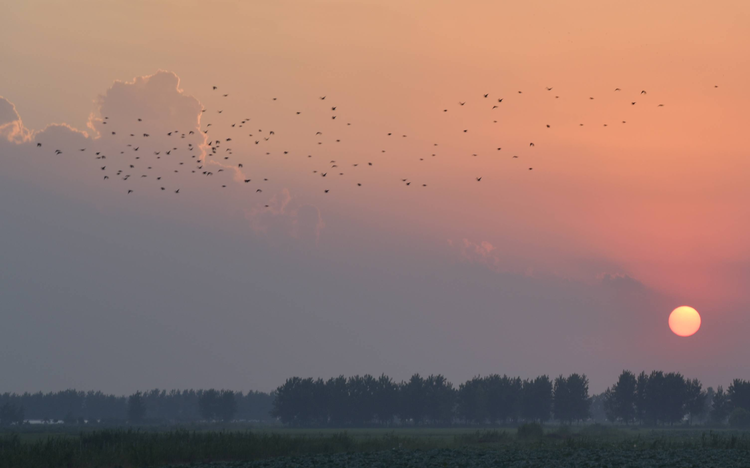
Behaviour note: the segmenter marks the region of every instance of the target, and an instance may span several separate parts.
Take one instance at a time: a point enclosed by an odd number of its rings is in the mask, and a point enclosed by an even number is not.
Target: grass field
[[[0,434],[0,468],[28,468],[161,467],[174,466],[200,468],[297,466],[302,467],[329,466],[333,467],[446,466],[478,467],[491,466],[618,466],[649,467],[653,466],[750,467],[750,433],[687,427],[650,429],[603,426],[581,426],[570,428],[546,427],[541,437],[520,438],[515,428],[480,430],[468,428],[436,428],[350,429],[345,431],[333,429],[260,428],[249,430],[238,425],[228,425],[217,430],[216,426],[200,426],[179,430],[152,427],[135,430],[74,431],[69,428],[45,429],[25,428],[22,432]]]

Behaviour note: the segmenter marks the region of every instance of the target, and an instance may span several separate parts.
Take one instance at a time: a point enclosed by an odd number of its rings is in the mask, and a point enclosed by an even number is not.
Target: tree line
[[[545,422],[553,417],[567,423],[587,419],[589,412],[588,378],[584,375],[574,374],[567,377],[559,376],[553,380],[546,376],[523,380],[518,377],[494,375],[473,378],[456,388],[443,375],[431,375],[425,378],[416,373],[409,380],[397,383],[384,374],[377,378],[370,375],[348,377],[341,376],[327,380],[293,377],[276,389],[272,414],[288,425],[306,426],[421,425],[480,424],[499,424],[516,422],[520,420]]]
[[[638,375],[626,370],[621,373],[616,383],[603,393],[603,406],[608,420],[627,424],[636,423],[648,425],[702,422],[716,424],[723,424],[727,422],[736,427],[750,427],[750,382],[735,378],[725,392],[721,385],[714,391],[711,387],[703,391],[701,382],[696,379],[687,379],[678,373],[666,373],[659,371],[654,371],[649,374],[642,372]]]
[[[441,375],[431,375],[425,378],[416,373],[407,381],[397,382],[385,375],[376,378],[370,375],[321,379],[292,377],[275,390],[272,414],[285,424],[295,426],[322,426],[463,425],[514,424],[518,422],[546,422],[552,420],[565,424],[592,419],[592,403],[597,402],[605,418],[614,423],[653,425],[708,423],[750,428],[750,382],[737,379],[724,391],[723,387],[703,389],[698,379],[688,379],[678,373],[653,372],[636,375],[629,371],[623,371],[616,384],[594,398],[589,396],[589,382],[586,375],[576,374],[554,378],[545,375],[532,379],[495,375],[473,378],[456,387]]]
[[[545,375],[530,380],[496,374],[473,378],[456,387],[442,375],[421,376],[416,374],[406,381],[397,382],[385,375],[376,378],[370,375],[321,379],[292,377],[271,393],[253,392],[244,393],[225,390],[153,390],[121,396],[71,390],[46,393],[0,394],[0,425],[19,424],[26,420],[73,423],[178,423],[198,421],[276,421],[295,426],[311,426],[480,425],[512,424],[531,421],[544,422],[555,420],[565,424],[592,419],[622,424],[661,425],[686,424],[729,424],[735,427],[750,427],[750,381],[736,379],[725,389],[721,387],[703,389],[700,380],[686,378],[680,374],[657,371],[636,375],[629,371],[623,371],[614,385],[601,394],[590,397],[588,377],[581,374],[561,375],[553,379]]]
[[[87,392],[72,390],[44,393],[0,393],[0,424],[8,424],[26,420],[73,423],[103,423],[120,424],[128,421],[136,423],[165,423],[220,420],[242,420],[271,421],[273,394],[251,391],[246,393],[223,390],[174,390],[170,391],[155,389],[126,396],[118,396],[92,391]]]

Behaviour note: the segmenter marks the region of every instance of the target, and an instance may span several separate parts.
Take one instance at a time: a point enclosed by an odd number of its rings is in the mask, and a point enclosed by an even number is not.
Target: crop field
[[[404,468],[431,467],[464,467],[468,468],[501,467],[593,467],[727,467],[749,467],[748,451],[733,449],[645,449],[641,450],[610,448],[588,449],[537,448],[536,449],[496,450],[467,449],[393,450],[364,453],[347,453],[298,457],[287,457],[249,462],[220,462],[195,465],[180,465],[180,468],[272,468],[290,467],[305,468],[321,467],[344,468],[370,467],[375,468],[400,467]]]
[[[251,430],[211,430],[205,427],[198,430],[168,430],[151,427],[135,430],[117,429],[74,433],[70,429],[59,433],[37,431],[0,434],[0,468],[47,468],[56,467],[79,468],[136,468],[154,467],[167,468],[384,467],[706,467],[750,467],[750,433],[725,430],[713,431],[702,428],[670,428],[648,429],[590,425],[571,428],[548,426],[539,433],[529,433],[513,428],[485,430],[452,428],[384,429],[352,429],[348,430],[267,428]]]

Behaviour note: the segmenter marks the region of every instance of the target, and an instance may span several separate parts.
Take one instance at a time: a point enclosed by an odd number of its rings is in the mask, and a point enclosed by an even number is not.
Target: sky
[[[289,378],[385,373],[396,379],[441,373],[457,384],[476,375],[588,374],[593,394],[605,390],[623,369],[677,371],[715,387],[749,375],[746,345],[750,299],[750,195],[747,151],[750,4],[744,1],[632,1],[626,5],[591,0],[506,2],[413,0],[101,1],[29,0],[0,6],[6,24],[0,30],[0,363],[1,391],[95,389],[120,394],[151,388],[217,388],[270,391]],[[668,313],[684,304],[701,312],[703,327],[693,337],[679,338],[668,329]]]

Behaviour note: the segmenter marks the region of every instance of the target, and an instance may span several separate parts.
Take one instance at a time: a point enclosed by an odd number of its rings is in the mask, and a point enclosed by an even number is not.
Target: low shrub
[[[540,423],[533,422],[531,423],[526,423],[518,427],[517,431],[517,435],[519,439],[526,440],[543,438],[544,432],[542,427]]]

